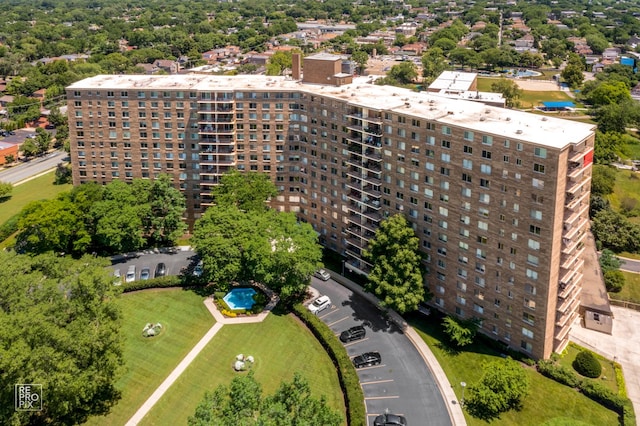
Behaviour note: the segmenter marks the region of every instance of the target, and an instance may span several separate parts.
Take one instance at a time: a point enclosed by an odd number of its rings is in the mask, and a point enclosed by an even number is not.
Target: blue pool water
[[[256,294],[256,290],[252,288],[233,288],[223,299],[231,309],[251,309],[255,303],[252,297]]]

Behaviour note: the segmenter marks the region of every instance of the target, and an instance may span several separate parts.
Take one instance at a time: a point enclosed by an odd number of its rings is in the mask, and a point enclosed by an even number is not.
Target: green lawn
[[[628,301],[636,303],[640,303],[640,274],[622,271],[625,278],[625,283],[621,291],[617,293],[609,293],[609,297],[613,299],[622,300]]]
[[[21,211],[24,206],[30,202],[43,199],[49,199],[53,198],[62,192],[70,190],[72,186],[71,184],[59,185],[54,185],[54,170],[44,175],[14,187],[10,197],[0,203],[0,224],[2,224],[15,214]]]
[[[538,374],[534,367],[525,367],[530,380],[530,390],[521,412],[512,411],[502,414],[500,418],[492,421],[491,425],[506,426],[517,426],[555,424],[618,425],[618,417],[616,413],[605,408],[570,388]],[[443,335],[440,330],[440,324],[435,324],[417,318],[409,320],[430,347],[444,371],[456,394],[460,399],[462,391],[459,384],[464,381],[468,384],[476,383],[482,376],[482,364],[499,358],[500,354],[485,345],[475,343],[462,352],[452,354],[442,343]],[[488,422],[471,417],[465,412],[465,417],[469,426],[486,426]]]
[[[144,419],[142,424],[186,424],[187,417],[193,414],[205,391],[214,389],[220,384],[228,384],[236,374],[232,368],[236,354],[253,355],[256,360],[254,368],[256,378],[262,385],[263,395],[272,394],[282,380],[291,380],[295,371],[301,372],[309,381],[314,396],[326,395],[329,405],[344,415],[345,409],[343,397],[335,368],[327,354],[310,332],[292,315],[280,316],[272,313],[260,324],[225,325]]]
[[[617,211],[622,211],[623,208],[632,212],[631,216],[637,216],[635,217],[630,217],[631,220],[637,223],[640,215],[640,174],[627,170],[618,170],[616,174],[616,179],[613,192],[607,196],[613,208]]]
[[[577,103],[575,99],[569,96],[566,92],[557,90],[559,91],[524,91],[520,99],[519,100],[520,104],[520,108],[532,108],[541,105],[542,102],[549,101],[567,101],[574,102],[578,107],[582,106]]]
[[[602,373],[601,378],[593,379],[582,376],[572,368],[572,364],[577,354],[584,349],[573,344],[570,344],[561,358],[560,358],[559,363],[569,369],[575,372],[576,375],[582,379],[597,382],[605,386],[615,393],[618,394],[618,387],[616,381],[614,366],[612,361],[603,358],[596,354],[595,355],[598,360],[599,360],[602,367]]]
[[[124,318],[122,331],[125,337],[124,356],[126,365],[124,374],[116,386],[122,391],[122,398],[107,417],[94,417],[86,424],[95,425],[123,425],[130,418],[215,322],[203,303],[203,298],[190,291],[170,289],[172,290],[149,290],[122,295],[119,301]],[[152,338],[142,338],[143,327],[150,322],[155,323],[159,322],[164,326],[163,331],[159,336]]]

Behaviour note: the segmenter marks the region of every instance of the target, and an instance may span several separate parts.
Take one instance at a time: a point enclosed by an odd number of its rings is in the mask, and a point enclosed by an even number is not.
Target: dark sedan
[[[167,271],[165,263],[158,263],[156,267],[154,277],[161,277],[166,275]]]
[[[344,343],[362,339],[366,336],[366,330],[362,325],[358,325],[350,328],[344,331],[340,335],[340,340]]]
[[[379,365],[381,362],[381,355],[377,352],[368,352],[357,356],[352,361],[355,367],[356,368],[360,368],[367,367],[375,365]]]
[[[374,421],[374,426],[406,426],[407,424],[405,417],[399,415],[393,414],[383,414],[376,417]]]

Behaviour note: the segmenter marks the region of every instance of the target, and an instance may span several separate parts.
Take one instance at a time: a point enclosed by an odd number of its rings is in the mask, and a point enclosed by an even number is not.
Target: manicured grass
[[[622,271],[625,278],[625,283],[621,291],[616,293],[609,293],[609,297],[613,299],[622,300],[628,301],[636,303],[640,303],[640,274]]]
[[[86,424],[93,425],[123,425],[131,417],[215,322],[212,316],[203,304],[203,298],[190,291],[172,289],[168,290],[148,290],[121,295],[119,301],[123,314],[123,321],[125,373],[116,386],[122,391],[122,398],[107,417],[94,417]],[[162,323],[163,331],[159,336],[148,338],[142,337],[142,330],[147,323]]]
[[[520,108],[533,108],[541,105],[542,102],[549,101],[568,101],[573,102],[579,107],[580,105],[576,102],[574,98],[570,97],[566,92],[562,91],[527,91],[525,90],[519,100],[520,104]]]
[[[521,411],[510,411],[491,421],[491,425],[536,426],[550,422],[549,424],[575,424],[612,425],[618,425],[618,417],[616,413],[603,407],[572,389],[538,374],[534,367],[525,367],[530,381],[530,389]],[[443,342],[444,336],[440,330],[440,324],[427,321],[423,319],[413,318],[410,322],[429,346],[446,374],[458,398],[462,398],[462,389],[459,384],[464,381],[469,385],[481,379],[483,363],[500,359],[500,354],[486,345],[475,343],[457,353],[449,351]],[[465,417],[469,426],[486,426],[488,422],[469,416],[465,410]]]
[[[613,362],[606,359],[596,354],[594,354],[602,366],[602,373],[600,377],[595,379],[588,378],[581,375],[576,371],[573,368],[572,364],[577,354],[585,349],[573,344],[570,344],[565,351],[559,361],[559,364],[575,372],[576,375],[582,379],[600,383],[600,384],[605,386],[615,393],[618,394],[618,387],[616,381],[615,372]]]
[[[187,418],[192,415],[206,390],[213,390],[220,384],[228,385],[235,375],[240,374],[233,371],[232,366],[237,354],[252,355],[256,361],[253,368],[256,378],[262,385],[263,395],[272,394],[282,380],[291,381],[294,372],[299,372],[309,381],[312,393],[315,397],[326,396],[328,403],[332,408],[340,411],[344,418],[345,409],[343,397],[335,368],[325,351],[307,329],[292,315],[279,316],[271,313],[262,323],[254,324],[225,325],[144,419],[142,424],[186,424]]]
[[[71,184],[59,185],[54,185],[54,170],[44,175],[14,187],[12,191],[11,196],[4,201],[0,202],[0,224],[2,224],[15,214],[19,213],[25,205],[32,201],[53,198],[62,192],[70,190],[72,186]]]

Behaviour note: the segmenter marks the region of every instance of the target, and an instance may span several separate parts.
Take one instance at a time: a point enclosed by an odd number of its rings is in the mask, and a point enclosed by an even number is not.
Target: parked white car
[[[324,269],[320,269],[314,273],[315,276],[323,281],[328,281],[330,278],[331,280],[331,275]]]
[[[310,312],[316,315],[322,311],[331,307],[331,301],[329,297],[325,295],[323,295],[315,299],[311,304],[307,305]]]

